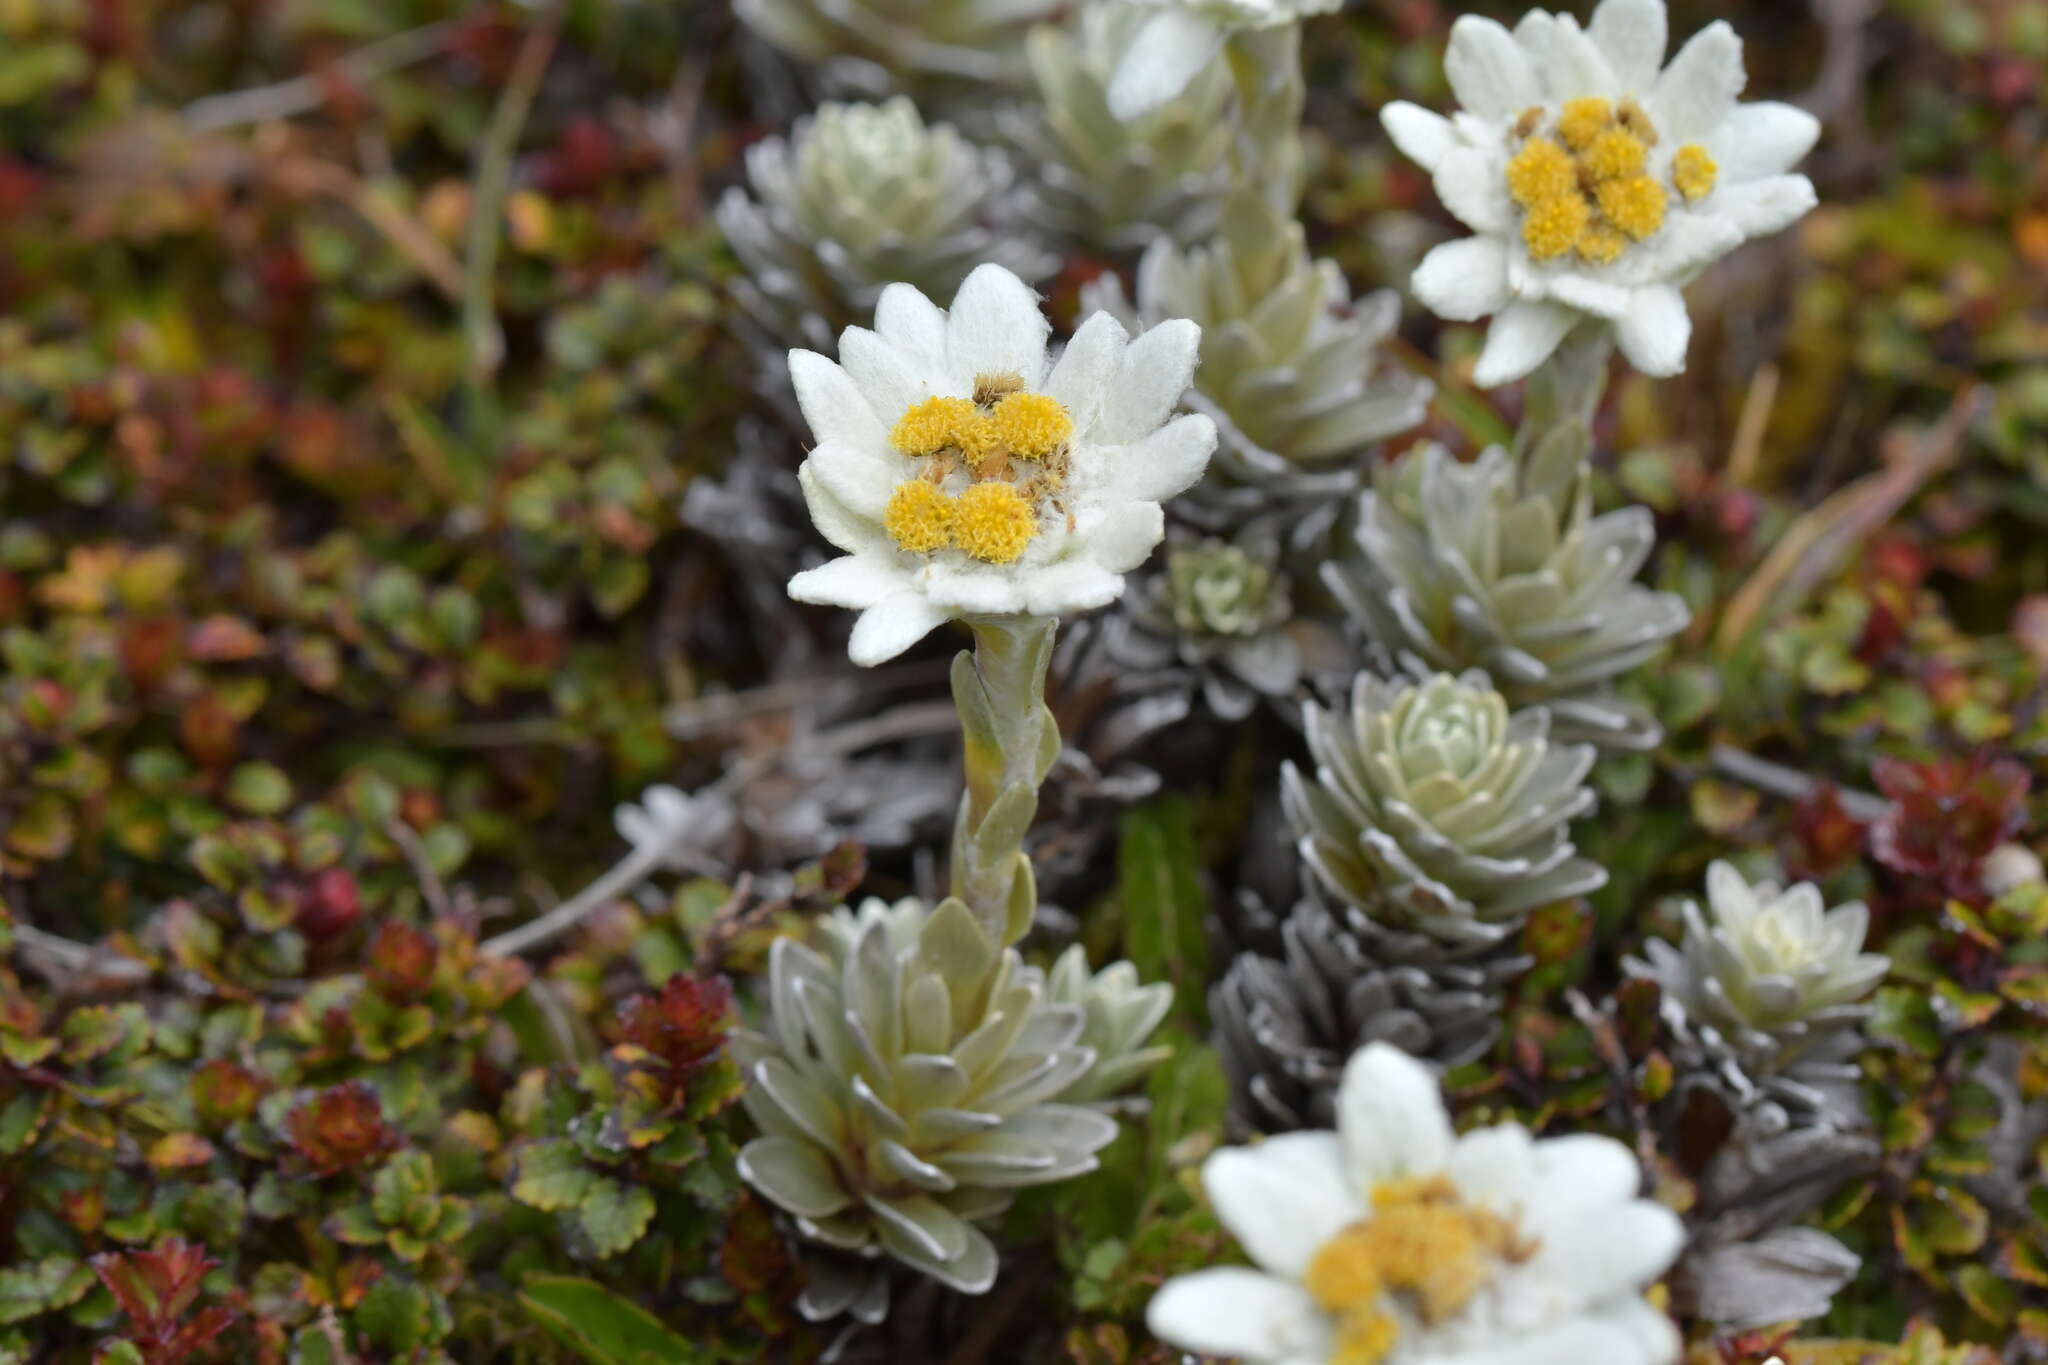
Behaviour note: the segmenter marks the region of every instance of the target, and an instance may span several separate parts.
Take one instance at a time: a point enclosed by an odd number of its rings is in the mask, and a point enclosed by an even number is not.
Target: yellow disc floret
[[[1656,233],[1663,225],[1668,205],[1668,193],[1655,181],[1646,176],[1635,176],[1624,179],[1609,181],[1598,186],[1597,194],[1600,211],[1609,224],[1639,242]]]
[[[923,478],[900,484],[891,495],[884,513],[884,528],[901,549],[917,554],[929,554],[953,543],[958,502],[934,484]]]
[[[1340,1232],[1320,1247],[1310,1262],[1304,1276],[1304,1286],[1320,1305],[1331,1312],[1341,1312],[1376,1301],[1384,1286],[1372,1242],[1365,1234],[1366,1225],[1354,1224]]]
[[[1000,449],[1002,442],[996,424],[987,414],[975,409],[970,417],[964,418],[955,427],[953,444],[970,463],[978,462]]]
[[[1491,1272],[1470,1213],[1456,1206],[1404,1202],[1378,1212],[1369,1224],[1380,1269],[1390,1286],[1409,1291],[1417,1298],[1425,1322],[1439,1322],[1463,1307]]]
[[[1379,1365],[1394,1351],[1402,1320],[1389,1300],[1397,1300],[1425,1324],[1439,1324],[1464,1309],[1504,1263],[1523,1261],[1536,1249],[1520,1239],[1512,1223],[1485,1208],[1467,1203],[1451,1180],[1439,1176],[1391,1181],[1372,1191],[1372,1214],[1343,1228],[1318,1249],[1303,1274],[1303,1288],[1337,1321],[1328,1365]]]
[[[1573,151],[1583,151],[1615,121],[1614,107],[1609,100],[1599,97],[1584,97],[1567,101],[1563,104],[1557,125],[1558,134]]]
[[[992,420],[997,439],[1015,455],[1025,459],[1043,461],[1063,446],[1072,435],[1074,423],[1063,405],[1048,395],[1032,392],[1016,392],[1003,397],[993,409]]]
[[[1607,181],[1640,175],[1646,166],[1648,152],[1644,144],[1632,134],[1617,127],[1600,133],[1582,153],[1580,164],[1595,181]]]
[[[1506,173],[1510,194],[1523,208],[1531,208],[1564,195],[1575,193],[1577,188],[1577,171],[1571,158],[1558,143],[1548,137],[1535,137],[1530,139],[1508,163]]]
[[[1592,210],[1584,197],[1575,190],[1539,203],[1528,210],[1523,223],[1523,239],[1533,259],[1540,261],[1552,260],[1571,250],[1588,224]]]
[[[994,565],[1016,562],[1037,532],[1037,511],[1014,484],[993,481],[972,484],[960,496],[954,506],[953,543],[971,557]]]
[[[1590,264],[1608,265],[1619,259],[1628,245],[1627,238],[1614,229],[1603,224],[1590,224],[1581,233],[1574,245],[1579,256]]]
[[[1390,1355],[1399,1337],[1399,1323],[1390,1315],[1382,1312],[1367,1310],[1348,1313],[1340,1320],[1329,1358],[1329,1365],[1378,1365]]]
[[[1717,182],[1718,166],[1705,147],[1698,144],[1686,144],[1676,151],[1672,166],[1673,182],[1688,202],[1699,200],[1712,192]]]
[[[938,396],[923,400],[907,410],[892,430],[890,442],[898,451],[914,457],[929,456],[956,444],[961,426],[981,421],[979,412],[969,400],[955,397]]]

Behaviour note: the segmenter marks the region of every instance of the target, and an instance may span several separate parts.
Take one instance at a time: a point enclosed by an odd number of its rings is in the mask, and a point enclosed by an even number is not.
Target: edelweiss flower
[[[875,331],[850,327],[841,335],[839,364],[807,350],[790,353],[791,374],[803,413],[818,441],[798,472],[814,523],[846,555],[793,577],[788,588],[794,599],[861,610],[848,650],[855,663],[872,665],[894,657],[948,618],[1025,614],[1049,616],[1103,606],[1122,593],[1123,574],[1141,564],[1164,533],[1161,502],[1199,479],[1217,437],[1208,417],[1170,416],[1192,374],[1200,336],[1194,323],[1169,320],[1134,339],[1107,313],[1085,321],[1055,363],[1047,364],[1047,322],[1032,291],[1009,270],[983,264],[964,281],[948,312],[908,285],[891,285],[878,300]]]
[[[1216,58],[1226,37],[1233,32],[1271,28],[1297,23],[1313,14],[1335,12],[1343,0],[1140,0],[1157,9],[1125,52],[1113,75],[1108,93],[1111,111],[1119,120],[1132,121],[1173,100]]]
[[[1746,80],[1739,37],[1721,20],[1701,31],[1664,67],[1668,25],[1664,0],[1602,0],[1584,31],[1573,17],[1533,10],[1512,33],[1491,20],[1467,15],[1453,27],[1445,68],[1463,110],[1450,120],[1401,101],[1382,110],[1383,123],[1401,150],[1432,173],[1439,198],[1478,235],[1435,248],[1413,276],[1414,291],[1436,313],[1462,322],[1497,313],[1474,378],[1487,387],[1522,378],[1549,356],[1572,327],[1587,316],[1613,324],[1622,352],[1643,373],[1660,376],[1682,371],[1691,328],[1680,288],[1745,240],[1784,229],[1814,206],[1815,192],[1806,177],[1788,173],[1816,142],[1820,125],[1806,112],[1780,103],[1735,103]]]
[[[1680,1339],[1670,1320],[1643,1296],[1680,1251],[1684,1230],[1671,1210],[1636,1197],[1641,1172],[1622,1143],[1582,1134],[1537,1142],[1512,1123],[1455,1137],[1430,1070],[1390,1044],[1372,1043],[1351,1058],[1337,1100],[1339,1132],[1293,1133],[1212,1155],[1202,1171],[1211,1202],[1258,1268],[1214,1268],[1171,1280],[1148,1306],[1149,1326],[1163,1340],[1195,1352],[1243,1357],[1251,1365],[1530,1365],[1580,1361],[1600,1365],[1663,1365],[1678,1358]]]

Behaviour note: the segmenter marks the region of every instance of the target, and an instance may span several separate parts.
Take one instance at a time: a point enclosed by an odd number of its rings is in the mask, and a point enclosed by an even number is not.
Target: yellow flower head
[[[1596,182],[1625,178],[1641,174],[1647,162],[1647,149],[1641,141],[1629,132],[1617,127],[1600,133],[1584,151],[1580,163]]]
[[[1344,1228],[1317,1249],[1304,1274],[1303,1285],[1320,1307],[1338,1318],[1332,1365],[1377,1365],[1391,1353],[1398,1336],[1398,1320],[1387,1309],[1387,1297],[1398,1296],[1410,1303],[1425,1323],[1438,1323],[1460,1311],[1504,1262],[1527,1258],[1511,1226],[1492,1212],[1465,1203],[1456,1187],[1442,1176],[1391,1182],[1373,1190],[1373,1214]]]
[[[1044,460],[1067,442],[1073,431],[1073,422],[1064,406],[1048,395],[1032,392],[1016,392],[1003,397],[995,406],[992,417],[996,438],[1015,455],[1029,460]]]
[[[1575,191],[1536,204],[1528,210],[1523,223],[1523,238],[1532,258],[1541,261],[1553,260],[1571,250],[1590,221],[1591,209],[1584,196]]]
[[[1600,210],[1607,222],[1634,240],[1640,241],[1656,233],[1663,225],[1668,205],[1668,194],[1661,185],[1646,176],[1636,176],[1608,182],[1598,185],[1597,194]]]
[[[962,493],[954,505],[953,540],[958,547],[973,558],[992,564],[1014,563],[1037,533],[1037,513],[1028,499],[1014,484],[993,481],[973,484]]]
[[[1347,1314],[1340,1320],[1329,1365],[1378,1365],[1390,1355],[1399,1337],[1399,1324],[1390,1314],[1366,1308]]]
[[[1608,265],[1619,259],[1628,245],[1627,238],[1614,229],[1603,224],[1589,224],[1580,234],[1574,245],[1580,257],[1593,265]]]
[[[1362,1225],[1355,1224],[1341,1231],[1318,1249],[1304,1274],[1304,1286],[1323,1308],[1332,1312],[1342,1312],[1374,1302],[1385,1287],[1373,1246]]]
[[[1614,107],[1609,100],[1599,97],[1583,97],[1564,102],[1558,121],[1558,134],[1573,151],[1583,151],[1615,121]]]
[[[899,485],[892,494],[884,511],[884,528],[901,549],[917,554],[929,554],[953,543],[957,502],[934,484],[924,479],[917,479]]]
[[[1711,193],[1717,183],[1718,166],[1706,148],[1698,144],[1685,144],[1675,154],[1672,168],[1674,184],[1688,202],[1696,201]]]
[[[998,449],[1002,443],[996,425],[988,415],[976,409],[971,416],[960,421],[955,428],[953,444],[958,448],[969,463],[976,463]]]
[[[892,445],[906,455],[922,458],[957,444],[961,429],[981,420],[979,412],[971,402],[962,398],[939,396],[923,400],[907,410],[894,427],[890,439]]]
[[[1517,203],[1527,209],[1577,191],[1577,172],[1571,158],[1558,143],[1546,136],[1530,139],[1507,165],[1506,174],[1510,194]]]

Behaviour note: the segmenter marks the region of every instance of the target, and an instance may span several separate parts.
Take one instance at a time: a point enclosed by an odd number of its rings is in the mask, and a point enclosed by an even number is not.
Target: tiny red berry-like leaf
[[[266,1088],[265,1081],[255,1073],[228,1058],[215,1058],[202,1064],[193,1073],[191,1088],[195,1108],[201,1120],[212,1127],[222,1127],[250,1116]]]
[[[354,878],[346,869],[336,867],[323,870],[301,889],[296,919],[297,928],[315,942],[335,937],[353,927],[361,913],[360,893]]]
[[[1922,763],[1883,758],[1872,763],[1873,780],[1894,805],[1870,831],[1870,853],[1880,864],[1938,897],[1981,903],[1984,897],[1980,871],[1983,858],[2024,827],[2030,777],[2025,768],[2012,759],[1980,752],[1964,757],[1945,757]]]
[[[397,1132],[383,1120],[379,1098],[366,1082],[352,1081],[329,1088],[290,1112],[286,1130],[295,1149],[307,1162],[316,1177],[372,1163],[400,1145]]]
[[[438,963],[438,947],[432,934],[397,922],[388,922],[380,927],[370,946],[367,976],[380,993],[395,1001],[410,1001],[426,994],[432,988]]]
[[[1792,829],[1799,843],[1797,871],[1802,880],[1823,880],[1846,866],[1862,852],[1867,838],[1867,828],[1849,813],[1841,800],[1839,788],[1829,783],[1822,783],[1797,802],[1792,812]]]
[[[219,1264],[202,1247],[173,1238],[154,1250],[94,1256],[91,1267],[130,1321],[129,1337],[148,1365],[179,1365],[214,1342],[233,1323],[235,1314],[223,1307],[210,1307],[188,1318],[201,1290],[204,1276]]]
[[[620,1036],[627,1042],[658,1058],[667,1074],[672,1099],[680,1099],[689,1076],[711,1060],[723,1045],[730,1027],[732,1010],[732,989],[723,976],[703,978],[680,974],[669,978],[657,992],[636,996],[622,1004],[619,1017]]]

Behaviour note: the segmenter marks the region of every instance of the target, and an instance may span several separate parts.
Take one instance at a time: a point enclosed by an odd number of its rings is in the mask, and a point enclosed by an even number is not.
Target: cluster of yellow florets
[[[1038,496],[1062,482],[1065,451],[1074,429],[1066,407],[1048,395],[1023,390],[1021,376],[978,376],[974,398],[932,397],[911,406],[894,425],[889,441],[903,455],[924,462],[916,477],[895,488],[883,515],[884,528],[901,549],[921,555],[952,547],[984,563],[1005,564],[1017,561],[1038,531]],[[946,484],[964,474],[966,485],[958,494],[947,491]],[[1017,468],[1020,461],[1035,467],[1029,472]]]
[[[1345,1228],[1318,1250],[1306,1270],[1304,1286],[1323,1308],[1339,1319],[1330,1365],[1377,1365],[1392,1352],[1399,1335],[1399,1321],[1383,1303],[1389,1294],[1403,1297],[1425,1324],[1439,1323],[1464,1307],[1503,1262],[1522,1261],[1534,1252],[1502,1217],[1464,1203],[1449,1180],[1439,1177],[1390,1183],[1375,1190],[1373,1216]]]
[[[1522,144],[1505,169],[1509,194],[1523,211],[1522,238],[1533,259],[1547,262],[1571,253],[1600,266],[1618,260],[1629,244],[1652,236],[1664,225],[1672,193],[1648,173],[1658,134],[1647,114],[1634,101],[1587,97],[1564,102],[1548,135],[1541,131],[1548,115],[1541,109],[1526,111],[1514,129]],[[1712,192],[1718,172],[1711,155],[1699,144],[1687,144],[1675,152],[1670,173],[1677,193],[1690,203]]]

